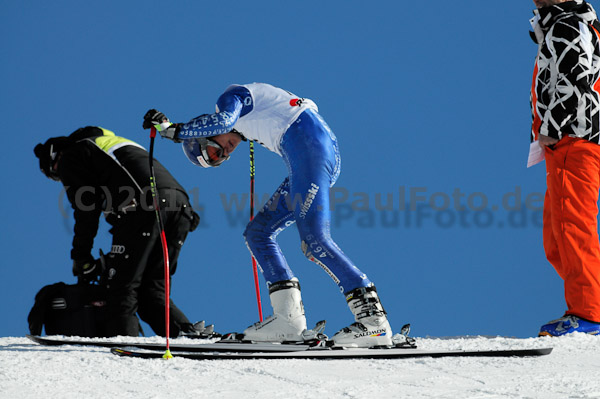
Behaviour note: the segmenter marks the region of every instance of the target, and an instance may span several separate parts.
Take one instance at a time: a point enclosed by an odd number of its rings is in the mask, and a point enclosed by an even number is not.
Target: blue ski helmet
[[[206,168],[220,166],[225,161],[229,159],[229,156],[223,156],[224,149],[219,144],[209,138],[195,138],[193,139],[184,140],[182,146],[183,151],[187,158],[193,163],[198,166]]]

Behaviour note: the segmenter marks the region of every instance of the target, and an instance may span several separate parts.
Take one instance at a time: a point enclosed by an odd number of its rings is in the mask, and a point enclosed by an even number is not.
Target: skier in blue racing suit
[[[355,323],[341,330],[332,337],[336,345],[364,347],[392,344],[392,331],[374,285],[352,262],[333,241],[330,234],[329,188],[335,184],[340,172],[340,158],[336,136],[318,113],[318,108],[314,102],[268,84],[255,83],[243,85],[232,85],[217,99],[217,113],[201,115],[184,124],[173,124],[161,113],[155,110],[148,111],[144,118],[144,128],[155,126],[162,136],[183,143],[183,151],[193,164],[203,167],[216,167],[226,160],[243,139],[256,141],[268,149],[280,155],[286,163],[289,173],[271,198],[244,231],[246,244],[257,261],[269,288],[273,315],[247,328],[244,332],[244,340],[278,342],[307,340],[314,337],[314,330],[307,330],[298,280],[294,276],[276,240],[281,231],[295,222],[300,234],[302,250],[308,259],[318,264],[335,282],[346,298],[349,307],[355,318]]]

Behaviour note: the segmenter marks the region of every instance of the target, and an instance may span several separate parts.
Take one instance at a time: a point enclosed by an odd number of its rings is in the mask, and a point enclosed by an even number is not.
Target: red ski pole
[[[255,173],[254,150],[254,142],[250,140],[249,144],[250,148],[250,221],[252,221],[254,217],[254,189]],[[261,303],[260,290],[257,267],[257,263],[255,257],[251,256],[252,260],[253,272],[255,288],[258,309],[259,315],[259,321],[263,321],[262,307]]]
[[[156,128],[152,126],[150,134],[149,166],[150,168],[150,186],[156,215],[160,231],[160,236],[163,254],[164,264],[165,296],[165,323],[166,349],[163,359],[169,359],[173,357],[170,351],[170,344],[169,340],[170,332],[170,274],[169,257],[167,244],[164,226],[160,212],[158,192],[157,193],[153,163],[153,157],[154,143],[156,135]]]

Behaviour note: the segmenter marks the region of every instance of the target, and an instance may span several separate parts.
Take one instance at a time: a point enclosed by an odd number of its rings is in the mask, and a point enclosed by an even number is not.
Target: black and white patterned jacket
[[[535,10],[535,15],[531,22],[533,28],[532,37],[539,46],[535,67],[531,92],[531,103],[533,119],[531,141],[535,141],[540,134],[560,139],[565,135],[583,138],[599,144],[600,131],[600,33],[592,26],[597,19],[596,13],[592,6],[583,0],[574,0]]]

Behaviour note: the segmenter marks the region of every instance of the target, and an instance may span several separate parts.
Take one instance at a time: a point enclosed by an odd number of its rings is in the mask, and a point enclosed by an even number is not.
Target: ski
[[[310,344],[261,343],[250,343],[234,340],[227,341],[210,342],[199,344],[182,344],[170,343],[170,350],[173,352],[246,352],[284,352],[303,351],[309,348]],[[165,344],[159,343],[129,342],[102,340],[86,340],[74,338],[46,337],[31,335],[27,335],[27,338],[39,344],[47,346],[72,345],[77,346],[92,346],[112,348],[117,347],[135,347],[139,349],[156,350],[165,350]]]
[[[225,335],[218,341],[214,342],[210,340],[199,340],[205,342],[198,344],[180,344],[171,342],[169,348],[171,352],[189,352],[193,353],[204,352],[228,352],[245,353],[268,352],[300,352],[319,347],[337,349],[332,341],[328,341],[322,331],[326,322],[320,321],[311,332],[315,333],[313,338],[302,342],[296,342],[278,343],[245,341],[242,334],[230,333]],[[45,337],[33,335],[26,335],[29,339],[37,343],[48,346],[66,345],[85,346],[95,346],[112,348],[117,347],[133,347],[146,350],[166,350],[165,344],[161,343],[127,342],[106,339],[98,340],[73,337]],[[394,345],[389,348],[416,348],[415,339],[408,336],[410,329],[410,323],[402,327],[401,332],[393,337]]]
[[[252,353],[216,352],[211,353],[183,352],[174,353],[173,356],[183,358],[197,360],[220,360],[263,359],[319,359],[323,360],[346,359],[391,359],[428,357],[432,358],[451,357],[531,357],[551,354],[552,348],[493,350],[441,350],[443,351],[412,349],[337,349],[317,347],[319,348],[292,352],[256,352]],[[127,348],[112,348],[111,353],[123,357],[129,357],[147,359],[158,359],[164,357],[164,352],[154,351],[131,350]]]
[[[549,354],[553,348],[494,350],[479,350],[475,351],[463,350],[449,351],[421,350],[410,347],[361,349],[356,348],[338,348],[320,344],[253,343],[231,340],[199,344],[171,344],[170,349],[174,356],[179,357],[204,360],[215,359],[283,359],[290,358],[313,359],[373,358],[389,359],[394,358],[435,357],[468,356],[509,357],[540,356]],[[53,346],[61,345],[96,346],[111,348],[112,353],[122,356],[144,358],[160,358],[164,356],[165,344],[154,343],[87,340],[72,338],[46,337],[27,335],[29,339],[39,344]]]

